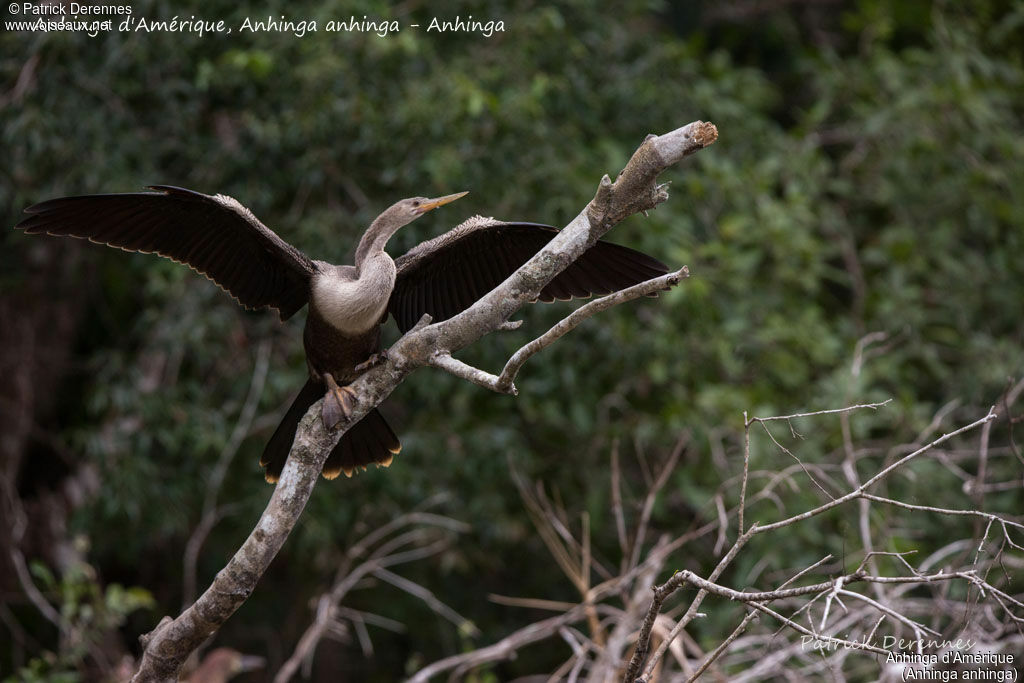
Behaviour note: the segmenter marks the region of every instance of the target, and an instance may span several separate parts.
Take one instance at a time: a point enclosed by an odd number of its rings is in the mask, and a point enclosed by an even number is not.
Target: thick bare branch
[[[139,668],[132,680],[139,683],[147,681],[177,681],[180,668],[188,655],[212,635],[245,601],[291,531],[303,510],[326,458],[339,436],[327,431],[319,420],[319,400],[300,423],[293,448],[269,503],[253,531],[206,591],[176,619],[165,617],[155,630],[141,639],[145,648]],[[343,430],[368,411],[366,406],[358,406]]]

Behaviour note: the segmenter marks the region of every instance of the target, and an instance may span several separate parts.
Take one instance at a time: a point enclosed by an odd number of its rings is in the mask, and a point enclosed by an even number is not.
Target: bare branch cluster
[[[426,588],[392,572],[390,568],[436,555],[450,547],[456,533],[468,530],[468,524],[428,511],[444,500],[442,496],[435,496],[417,510],[400,516],[368,533],[348,548],[331,587],[315,600],[314,619],[298,642],[293,652],[274,677],[274,683],[287,683],[302,667],[304,678],[308,677],[317,646],[325,639],[351,641],[353,632],[365,656],[373,655],[373,646],[367,624],[394,631],[403,631],[403,625],[380,615],[355,610],[342,605],[343,600],[365,580],[373,578],[392,585],[419,598],[433,610],[467,633],[476,634],[476,626],[439,600]]]
[[[616,571],[591,550],[591,528],[585,515],[573,526],[567,511],[550,503],[542,487],[518,482],[524,502],[555,563],[581,594],[578,602],[490,596],[498,604],[554,611],[556,615],[521,628],[491,646],[439,660],[419,671],[411,680],[423,683],[445,672],[455,680],[486,664],[509,658],[528,645],[548,639],[567,643],[571,655],[551,675],[553,680],[642,682],[695,680],[710,672],[719,680],[756,681],[821,675],[826,670],[835,680],[862,679],[899,680],[906,669],[937,666],[924,655],[946,652],[1016,653],[1016,663],[1024,650],[1024,598],[1013,590],[1013,572],[1024,568],[1024,519],[975,507],[949,508],[905,502],[879,493],[894,475],[914,476],[913,464],[924,456],[936,461],[959,460],[958,472],[966,472],[989,449],[989,428],[999,417],[994,408],[977,420],[937,436],[941,416],[910,445],[895,447],[862,483],[855,472],[843,485],[833,474],[868,459],[850,440],[849,417],[858,411],[879,410],[889,401],[783,416],[745,417],[740,449],[742,472],[724,481],[706,521],[678,534],[661,533],[650,546],[641,548],[650,532],[650,508],[672,475],[689,438],[684,435],[659,472],[649,476],[647,494],[638,502],[635,527],[628,532],[618,448],[612,447],[610,481],[616,532],[622,559]],[[837,507],[854,511],[863,541],[859,565],[849,572],[831,553],[804,568],[771,567],[764,558],[743,576],[736,576],[736,560],[764,539],[779,537]],[[951,538],[946,546],[915,562],[914,552],[873,550],[879,529],[902,523],[901,516],[973,517],[979,521],[975,535]],[[817,457],[814,463],[801,460],[768,430],[770,424],[785,422],[796,438],[795,420],[837,416],[845,423],[839,466]],[[762,428],[777,453],[796,462],[780,470],[751,471],[751,429]],[[685,568],[687,547],[713,541],[721,559],[706,577]],[[715,624],[729,623],[710,650],[705,650],[689,632],[695,619],[707,618],[705,603],[715,612]],[[778,489],[817,491],[822,501],[811,509],[789,514]],[[744,526],[744,512],[767,504],[776,504],[780,519]],[[780,577],[774,588],[754,590],[764,574]],[[967,434],[980,428],[981,439],[973,448],[962,447]],[[994,656],[989,661],[993,671],[1014,669]],[[1024,388],[1023,381],[1006,394],[1015,401]],[[676,568],[667,579],[657,583],[658,574]],[[765,483],[750,494],[752,480]],[[697,593],[674,605],[690,589]],[[943,449],[955,440],[958,450]]]

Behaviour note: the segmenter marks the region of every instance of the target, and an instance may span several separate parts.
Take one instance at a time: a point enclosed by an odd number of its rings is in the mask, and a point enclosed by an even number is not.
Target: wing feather
[[[447,233],[419,245],[396,260],[397,274],[395,287],[388,307],[402,332],[411,328],[424,313],[429,313],[435,321],[445,320],[463,311],[503,281],[548,243],[559,232],[551,226],[529,223],[507,223],[475,216]],[[659,260],[637,251],[611,243],[599,241],[546,285],[538,298],[545,302],[609,293],[667,273],[669,269]]]
[[[235,200],[223,195],[209,195],[171,186],[153,186],[150,192],[63,197],[42,202],[25,209],[29,215],[15,227],[32,234],[42,233],[80,238],[134,252],[155,253],[186,265],[212,280],[247,308],[275,308],[285,320],[308,302],[311,277],[318,271],[314,262],[262,224],[251,212]]]

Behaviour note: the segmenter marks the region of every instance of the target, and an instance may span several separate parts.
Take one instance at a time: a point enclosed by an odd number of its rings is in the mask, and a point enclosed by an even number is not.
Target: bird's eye
[[[417,200],[412,202],[413,207],[418,207],[420,204],[421,203]]]

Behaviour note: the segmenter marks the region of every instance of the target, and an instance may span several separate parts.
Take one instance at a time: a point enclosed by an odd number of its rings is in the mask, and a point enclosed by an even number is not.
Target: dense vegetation
[[[583,3],[476,2],[444,11],[411,2],[396,16],[388,2],[271,2],[258,13],[310,18],[464,16],[504,20],[502,34],[305,34],[18,34],[0,34],[0,111],[3,157],[0,214],[11,227],[25,206],[48,197],[172,184],[235,196],[278,233],[312,255],[342,263],[368,220],[397,198],[471,190],[466,199],[414,224],[391,243],[394,254],[474,213],[563,225],[589,200],[602,173],[617,171],[644,136],[703,118],[719,125],[720,142],[668,174],[673,198],[648,217],[633,217],[608,237],[691,269],[692,277],[669,295],[632,304],[590,322],[526,366],[514,400],[427,369],[414,374],[386,404],[405,446],[392,468],[318,485],[302,523],[249,602],[217,639],[280,665],[311,618],[309,599],[326,588],[352,539],[441,492],[448,496],[437,510],[472,525],[446,552],[400,571],[430,589],[480,629],[457,628],[386,583],[355,592],[345,604],[405,623],[404,633],[373,629],[374,655],[365,657],[356,642],[320,648],[314,670],[326,680],[340,668],[355,680],[392,680],[414,664],[493,641],[535,613],[488,603],[488,593],[569,600],[579,597],[547,556],[511,483],[512,471],[545,484],[575,517],[589,511],[597,554],[617,558],[607,474],[611,445],[618,442],[630,493],[644,491],[640,460],[660,462],[685,429],[691,433],[683,463],[654,513],[655,528],[674,534],[715,516],[712,496],[724,478],[738,473],[743,411],[768,415],[894,398],[889,406],[853,422],[858,443],[910,442],[952,400],[946,426],[978,418],[1024,368],[1024,7],[1017,3],[798,2],[764,13],[752,2],[626,3],[612,11]],[[136,651],[135,637],[182,604],[181,554],[203,508],[208,478],[238,419],[262,344],[270,344],[270,368],[256,415],[218,499],[233,506],[206,543],[197,566],[202,587],[245,536],[270,493],[255,463],[284,406],[302,382],[301,315],[283,326],[271,315],[242,312],[214,286],[178,265],[150,257],[26,236],[4,229],[0,254],[4,368],[21,378],[4,388],[4,484],[30,509],[87,466],[99,482],[68,507],[57,539],[31,527],[23,544],[39,587],[106,652]],[[87,647],[66,648],[4,568],[4,619],[0,675],[26,665],[42,677],[101,668]],[[774,568],[798,567],[857,546],[856,531],[840,516],[757,551]],[[527,311],[523,329],[488,338],[465,354],[474,364],[496,371],[511,351],[570,309],[563,304]],[[139,1],[136,15],[217,17],[237,25],[249,12],[229,3]],[[924,469],[897,485],[906,500],[955,503],[963,495],[942,471]],[[556,666],[566,656],[560,644],[496,668],[499,679]],[[798,448],[810,459],[838,447],[838,426],[826,421],[805,432]],[[892,537],[893,547],[930,548],[944,539],[942,525],[924,520],[911,538]],[[715,562],[712,539],[690,550],[690,569],[705,570]],[[860,371],[850,373],[858,340],[880,331]],[[765,443],[753,464],[769,470],[790,463]],[[990,494],[990,507],[1012,510],[1020,490]],[[792,495],[795,507],[820,497],[811,486]],[[70,566],[55,558],[57,546],[75,549]],[[1001,446],[1012,438],[1004,421],[992,433]],[[721,444],[729,472],[714,464]],[[1011,457],[1006,476],[1021,476]]]

